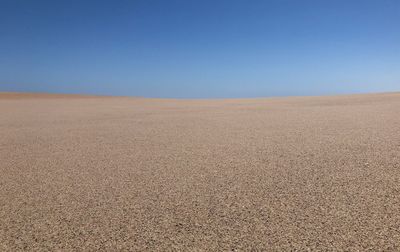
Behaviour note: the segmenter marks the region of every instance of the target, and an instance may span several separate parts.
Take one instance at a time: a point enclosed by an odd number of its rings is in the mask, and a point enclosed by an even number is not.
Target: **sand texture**
[[[289,251],[293,250],[352,251],[400,251],[400,93],[339,96],[250,99],[196,100],[153,99],[118,97],[97,97],[1,93],[0,98],[0,251],[96,251],[100,250],[111,251],[205,251]]]

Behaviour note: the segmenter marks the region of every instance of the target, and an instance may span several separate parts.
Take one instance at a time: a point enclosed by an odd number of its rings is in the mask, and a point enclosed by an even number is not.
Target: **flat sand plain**
[[[278,251],[298,250],[351,251],[400,251],[400,93],[318,97],[208,100],[186,100],[1,93],[0,101],[0,251],[30,250],[45,251],[117,250],[148,251],[184,250],[188,251],[251,250]]]

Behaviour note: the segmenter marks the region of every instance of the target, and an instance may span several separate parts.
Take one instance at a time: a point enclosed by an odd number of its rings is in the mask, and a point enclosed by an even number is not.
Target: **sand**
[[[0,99],[0,251],[34,250],[39,251],[88,251],[107,250],[155,251],[178,250],[194,251],[247,250],[286,251],[292,250],[357,251],[400,251],[400,93],[315,97],[209,100],[186,100],[1,93]]]

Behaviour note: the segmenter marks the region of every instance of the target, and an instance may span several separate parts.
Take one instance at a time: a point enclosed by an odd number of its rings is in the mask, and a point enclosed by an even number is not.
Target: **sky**
[[[175,98],[222,98],[315,95],[400,91],[400,0],[330,0],[279,0],[273,1],[219,0],[141,0],[119,1],[85,0],[0,0],[0,91],[67,93]]]

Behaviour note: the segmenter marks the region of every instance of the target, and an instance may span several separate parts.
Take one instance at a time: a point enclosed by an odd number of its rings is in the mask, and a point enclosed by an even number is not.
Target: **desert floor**
[[[185,100],[0,93],[0,251],[33,250],[163,250],[267,250],[271,251],[302,250],[369,250],[400,251],[400,93],[318,97],[208,100]]]

